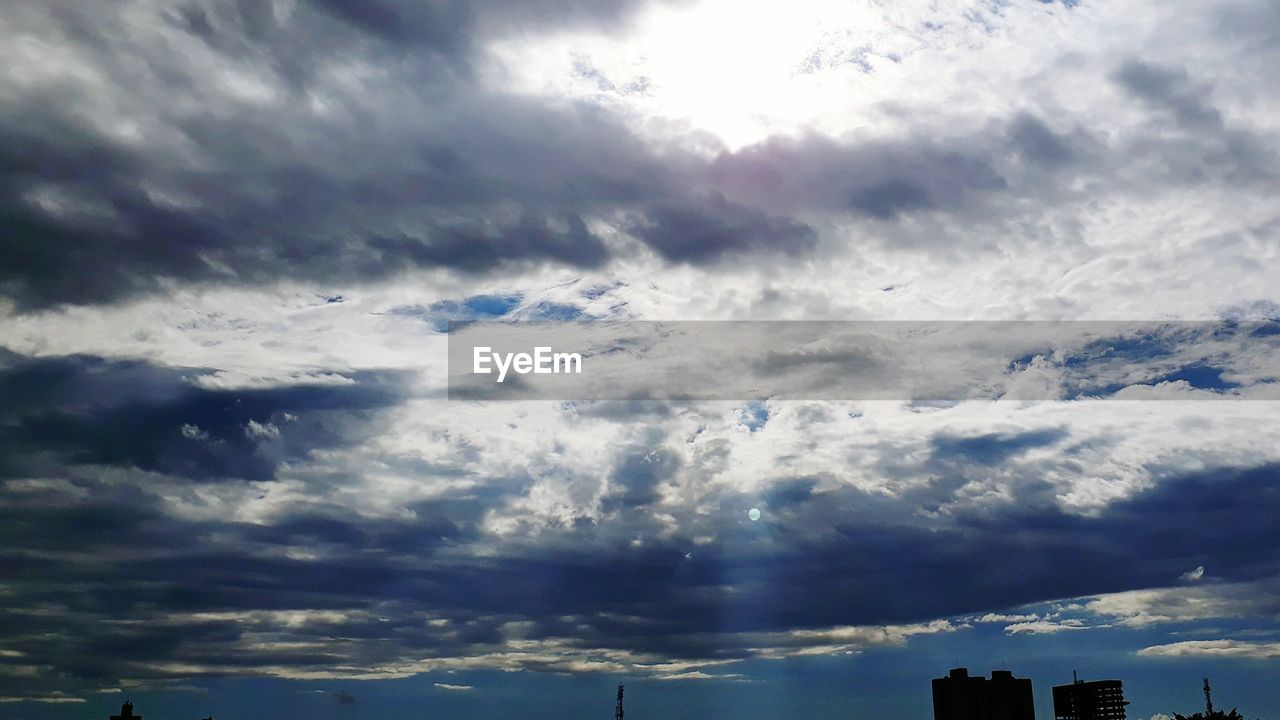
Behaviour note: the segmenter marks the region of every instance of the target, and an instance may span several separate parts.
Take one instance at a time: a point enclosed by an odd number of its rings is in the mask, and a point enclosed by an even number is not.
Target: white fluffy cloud
[[[1280,658],[1280,643],[1268,643],[1223,639],[1221,640],[1193,640],[1145,647],[1138,651],[1139,655],[1147,657],[1202,657],[1268,659]]]

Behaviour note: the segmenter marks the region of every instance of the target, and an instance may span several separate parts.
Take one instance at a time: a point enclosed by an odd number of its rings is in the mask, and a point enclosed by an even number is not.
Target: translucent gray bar
[[[1069,400],[1091,398],[1135,400],[1280,399],[1280,321],[1239,322],[987,321],[707,321],[469,322],[449,325],[448,396],[455,400],[745,400],[769,398],[807,400],[894,400],[937,403],[970,400]]]

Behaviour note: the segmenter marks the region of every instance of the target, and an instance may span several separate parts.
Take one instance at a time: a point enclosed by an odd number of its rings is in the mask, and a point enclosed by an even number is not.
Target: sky
[[[1123,679],[1131,718],[1157,720],[1202,708],[1201,678],[1211,678],[1216,706],[1280,719],[1280,384],[1273,324],[1257,326],[1247,347],[1174,332],[1105,337],[1088,353],[1027,356],[1046,401],[1001,397],[951,402],[778,398],[483,402],[447,396],[447,328],[460,321],[1210,321],[1224,326],[1280,319],[1280,85],[1280,9],[1273,1],[793,0],[786,3],[715,0],[123,0],[3,1],[0,13],[0,720],[104,718],[128,698],[145,718],[605,718],[625,682],[628,718],[931,718],[929,681],[956,666],[1033,678],[1038,718],[1052,717],[1050,687],[1072,679]]]

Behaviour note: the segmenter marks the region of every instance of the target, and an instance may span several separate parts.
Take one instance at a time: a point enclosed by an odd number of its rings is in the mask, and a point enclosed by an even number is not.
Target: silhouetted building
[[[966,668],[955,668],[945,677],[932,680],[934,720],[1035,720],[1031,679],[1015,678],[1010,671],[1004,670],[993,671],[990,679],[980,676],[969,676]]]
[[[133,713],[133,706],[131,702],[126,701],[123,704],[119,715],[113,715],[109,717],[109,720],[141,720],[141,716],[135,715]]]
[[[1124,698],[1121,680],[1109,680],[1086,682],[1077,679],[1071,685],[1055,686],[1052,690],[1055,720],[1125,720],[1127,702]]]

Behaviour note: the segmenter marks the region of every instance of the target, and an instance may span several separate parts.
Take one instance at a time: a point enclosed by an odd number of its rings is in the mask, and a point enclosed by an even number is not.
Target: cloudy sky
[[[928,718],[930,680],[956,665],[1033,677],[1039,716],[1051,718],[1050,686],[1071,679],[1121,678],[1139,720],[1200,708],[1200,678],[1212,678],[1216,703],[1253,717],[1280,718],[1280,399],[1274,324],[1254,328],[1252,350],[1177,334],[1112,338],[1086,354],[1027,356],[1041,383],[1096,377],[1095,392],[1049,392],[1058,401],[866,402],[755,397],[717,402],[447,400],[446,327],[457,320],[975,320],[1260,321],[1280,319],[1280,10],[1273,1],[791,0],[785,4],[726,0],[0,0],[0,719],[102,718],[129,697],[148,718],[605,717],[625,681],[630,717]],[[1159,374],[1126,375],[1127,364],[1158,364]]]

